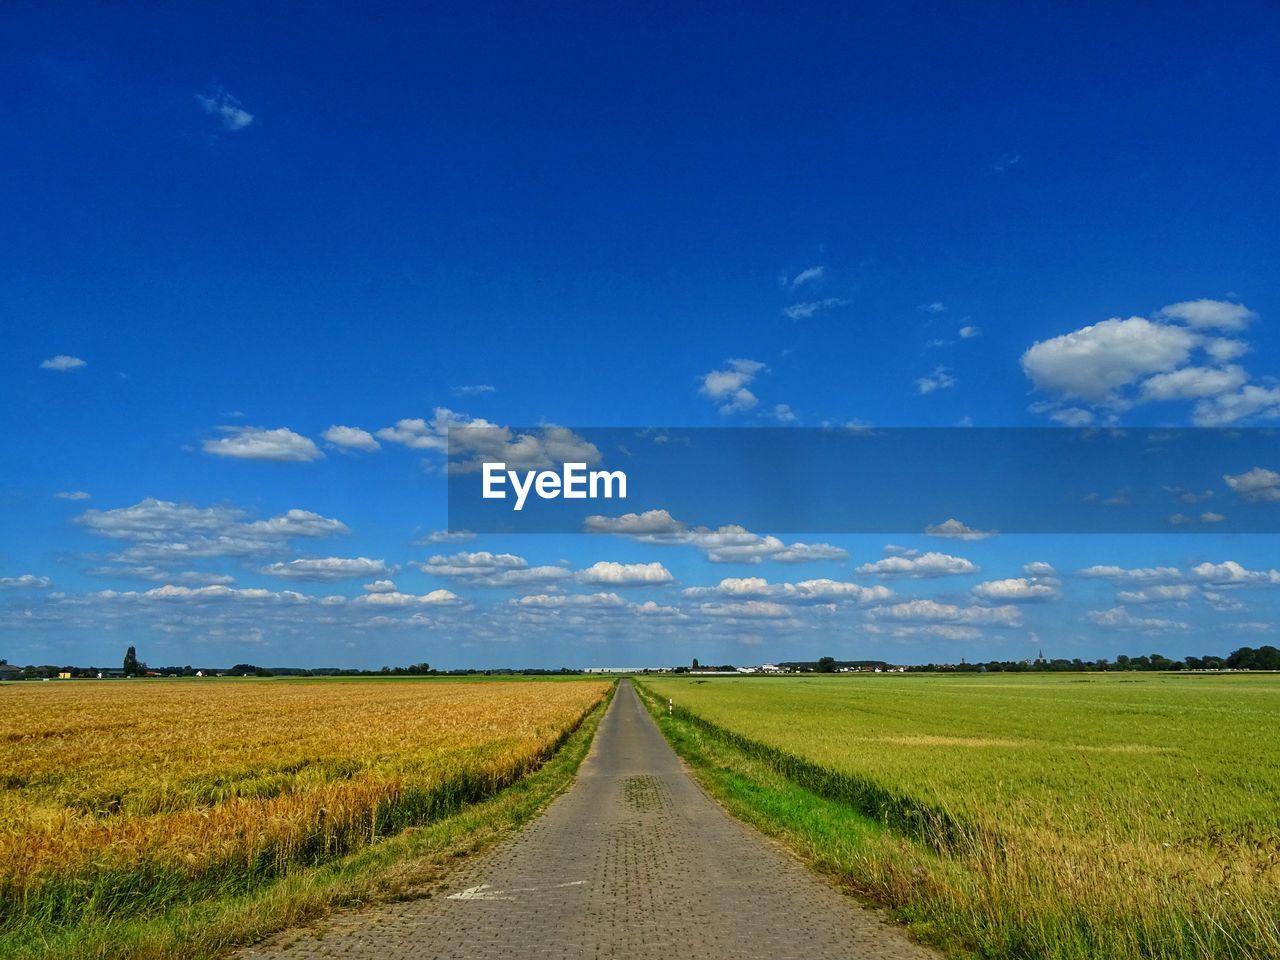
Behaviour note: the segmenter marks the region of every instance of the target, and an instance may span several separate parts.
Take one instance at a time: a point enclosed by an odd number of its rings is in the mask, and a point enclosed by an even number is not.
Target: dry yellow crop
[[[404,828],[454,811],[460,804],[488,795],[537,766],[607,693],[607,682],[303,681],[213,682],[94,682],[8,686],[0,702],[0,916],[63,922],[91,913],[125,914],[210,892],[240,889],[298,863],[316,862]]]

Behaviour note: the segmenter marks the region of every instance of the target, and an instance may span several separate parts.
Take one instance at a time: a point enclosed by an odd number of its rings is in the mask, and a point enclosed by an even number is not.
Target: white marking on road
[[[518,893],[535,892],[540,888],[534,887],[515,888],[509,891],[492,889],[489,884],[481,884],[450,895],[446,899],[457,900],[486,900],[490,901],[503,900],[509,901],[517,899],[512,895]],[[586,884],[586,880],[580,880],[555,884],[550,889],[558,889]]]

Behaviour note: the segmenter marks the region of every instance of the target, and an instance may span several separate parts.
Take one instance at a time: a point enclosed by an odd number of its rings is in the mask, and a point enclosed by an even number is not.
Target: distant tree
[[[692,659],[692,669],[696,670],[700,668],[699,660],[696,657]]]
[[[836,672],[836,662],[833,656],[822,656],[817,663],[817,672],[824,673],[832,673]]]
[[[137,676],[140,671],[140,666],[137,658],[135,646],[130,645],[127,650],[123,660],[123,672],[126,677],[130,677]]]

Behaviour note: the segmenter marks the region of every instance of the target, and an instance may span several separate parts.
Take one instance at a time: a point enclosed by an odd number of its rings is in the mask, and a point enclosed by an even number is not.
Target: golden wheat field
[[[451,813],[467,802],[487,796],[536,767],[607,694],[606,682],[484,681],[254,681],[134,682],[108,681],[12,685],[0,692],[0,924],[32,923],[66,924],[91,916],[127,916],[200,897],[234,892],[300,864],[319,862],[410,826]]]

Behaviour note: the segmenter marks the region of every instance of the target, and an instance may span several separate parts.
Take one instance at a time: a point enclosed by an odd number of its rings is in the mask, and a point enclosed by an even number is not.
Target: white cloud
[[[600,561],[578,572],[576,578],[580,583],[605,585],[618,587],[627,586],[649,586],[667,584],[674,581],[673,575],[659,562],[626,564],[608,561]]]
[[[895,620],[951,623],[971,625],[1018,626],[1021,622],[1021,612],[1013,605],[963,607],[930,599],[916,599],[895,604],[873,608],[867,612],[869,616]]]
[[[540,594],[525,596],[513,601],[517,606],[524,607],[546,608],[589,607],[622,608],[628,605],[618,594],[610,592],[598,592],[593,594]]]
[[[1181,571],[1173,567],[1125,568],[1114,565],[1096,565],[1077,571],[1077,576],[1084,578],[1109,580],[1115,582],[1140,582],[1144,583],[1177,582],[1184,578]]]
[[[1146,402],[1205,398],[1232,391],[1242,386],[1248,379],[1247,373],[1238,364],[1220,368],[1191,366],[1153,376],[1143,382],[1141,386],[1141,401]]]
[[[1257,319],[1257,314],[1241,304],[1209,299],[1201,299],[1171,304],[1161,308],[1157,315],[1163,319],[1182,321],[1191,327],[1200,329],[1213,328],[1234,331],[1242,330],[1253,320]]]
[[[797,421],[797,417],[788,404],[776,404],[773,409],[771,414],[773,419],[780,423],[792,423]]]
[[[1089,426],[1095,419],[1094,414],[1089,411],[1076,407],[1070,407],[1054,410],[1049,413],[1050,418],[1066,427],[1082,427]]]
[[[206,453],[231,458],[285,462],[308,462],[320,459],[323,455],[312,440],[286,428],[237,427],[226,426],[218,428],[229,436],[204,441],[202,448]]]
[[[44,576],[37,576],[29,574],[25,574],[15,577],[0,577],[0,589],[45,589],[52,585],[51,578]]]
[[[474,532],[465,530],[454,531],[444,530],[438,530],[427,534],[415,542],[415,545],[430,545],[449,542],[464,542],[472,540],[476,536]]]
[[[823,543],[811,544],[799,542],[795,542],[785,546],[779,551],[769,554],[768,559],[783,563],[801,563],[845,559],[849,553],[843,548]]]
[[[391,579],[381,579],[368,583],[364,584],[362,588],[366,593],[386,593],[397,592],[396,584]]]
[[[205,113],[215,117],[227,131],[235,132],[244,129],[254,121],[254,115],[243,109],[240,102],[226,91],[220,88],[215,88],[209,92],[196,95],[196,100]]]
[[[762,577],[724,578],[715,587],[689,587],[682,592],[688,598],[714,595],[735,599],[765,599],[785,603],[839,602],[846,601],[867,604],[884,602],[894,595],[892,590],[881,585],[866,587],[852,582],[827,579],[815,579],[792,583],[771,583]]]
[[[351,558],[327,557],[329,558],[297,559],[286,562],[279,562],[260,568],[260,573],[284,578],[319,582],[377,576],[388,572],[387,564],[383,561],[363,557]]]
[[[95,535],[133,542],[131,547],[111,559],[127,564],[150,563],[186,563],[197,557],[246,556],[283,552],[292,537],[318,538],[350,533],[345,523],[308,511],[295,509],[263,521],[245,522],[245,511],[226,505],[202,508],[189,504],[147,498],[132,506],[107,510],[91,509],[75,518],[75,522]]]
[[[794,289],[803,285],[809,282],[821,279],[825,273],[825,266],[818,265],[801,271],[790,281],[790,287]]]
[[[784,308],[782,312],[788,319],[795,320],[809,319],[820,312],[847,305],[851,302],[844,298],[830,297],[815,301],[797,303]]]
[[[947,368],[943,366],[937,366],[932,373],[917,379],[915,384],[920,394],[926,395],[936,391],[953,387],[957,381]]]
[[[54,494],[57,499],[72,501],[80,501],[90,499],[91,495],[84,491],[61,491]]]
[[[1280,387],[1265,387],[1250,383],[1234,393],[1226,393],[1199,401],[1193,411],[1193,423],[1202,427],[1226,426],[1249,417],[1272,419],[1280,417]]]
[[[397,591],[369,592],[350,601],[354,604],[384,607],[398,607],[428,605],[442,605],[461,603],[461,598],[447,589],[436,589],[424,595],[405,594]]]
[[[798,563],[845,558],[848,554],[844,549],[830,544],[785,543],[776,536],[755,534],[738,525],[726,525],[714,530],[704,527],[690,528],[664,510],[651,510],[640,514],[632,513],[618,517],[590,516],[584,523],[584,532],[627,535],[640,542],[666,544],[686,544],[699,548],[711,562],[755,564],[767,559],[787,563]]]
[[[476,551],[433,556],[418,566],[424,572],[438,576],[468,579],[488,577],[504,571],[528,568],[528,562],[524,558],[511,554],[495,554],[488,551]]]
[[[712,400],[721,414],[728,414],[747,410],[757,406],[758,400],[748,387],[758,373],[766,369],[763,363],[747,359],[728,359],[726,369],[712,371],[702,376],[699,391],[702,395]]]
[[[652,535],[656,534],[673,535],[685,532],[685,525],[671,516],[666,509],[656,509],[637,513],[629,513],[616,517],[608,517],[600,515],[589,516],[584,522],[584,532],[634,535]]]
[[[1120,604],[1149,604],[1167,602],[1185,602],[1196,595],[1196,587],[1186,584],[1168,584],[1151,586],[1137,591],[1119,591],[1115,597]]]
[[[938,301],[922,305],[918,308],[923,312],[936,315],[946,312],[948,308],[944,303]]]
[[[1224,479],[1229,488],[1249,502],[1280,502],[1280,473],[1261,467],[1255,467],[1249,471],[1236,475],[1224,474]]]
[[[1240,357],[1249,352],[1250,348],[1248,344],[1240,340],[1219,338],[1206,340],[1204,346],[1205,352],[1215,361],[1221,363],[1227,363]]]
[[[371,433],[362,429],[348,426],[332,425],[322,434],[322,438],[328,442],[341,448],[362,450],[370,452],[380,449],[380,445]]]
[[[1038,390],[1099,404],[1117,404],[1120,400],[1120,389],[1147,375],[1170,371],[1186,363],[1203,338],[1183,328],[1153,322],[1140,316],[1126,319],[1114,318],[1044,341],[1037,341],[1021,358],[1022,368]]]
[[[971,590],[976,596],[984,600],[1000,602],[1023,601],[1036,601],[1054,599],[1061,595],[1060,585],[1056,579],[1048,578],[1022,577],[987,581],[979,584]]]
[[[975,326],[970,325],[959,328],[958,334],[961,339],[968,339],[975,338],[981,335],[981,329]]]
[[[505,462],[510,469],[548,469],[569,462],[582,462],[595,466],[602,458],[597,447],[565,428],[547,424],[534,433],[516,434],[506,427],[439,407],[434,410],[432,419],[411,418],[399,420],[394,427],[385,427],[375,432],[378,438],[416,449],[449,454],[451,472],[465,472],[479,470],[483,462]]]
[[[1056,570],[1051,564],[1041,561],[1033,561],[1024,565],[1023,572],[1029,576],[1036,577],[1051,577],[1056,576]]]
[[[706,616],[742,619],[782,619],[790,617],[791,613],[787,607],[777,602],[754,600],[730,603],[704,603],[698,606],[699,611]]]
[[[985,531],[972,528],[955,518],[951,518],[941,523],[927,526],[924,532],[928,535],[963,540],[979,540],[988,538],[995,535],[997,531]]]
[[[235,582],[235,578],[229,575],[190,570],[177,572],[159,565],[112,565],[90,568],[85,571],[90,576],[109,578],[133,579],[174,584],[227,585]]]
[[[487,384],[474,384],[457,386],[453,388],[454,394],[460,396],[473,396],[497,392],[493,385]]]
[[[863,564],[856,569],[858,573],[889,577],[902,576],[916,578],[926,578],[977,573],[981,569],[967,559],[938,552],[929,552],[912,556],[900,554],[888,556],[876,562]]]
[[[1136,617],[1123,607],[1118,606],[1104,611],[1091,611],[1086,614],[1086,619],[1098,626],[1114,629],[1136,630],[1144,632],[1157,633],[1185,630],[1190,627],[1184,622],[1165,619]]]
[[[41,362],[40,367],[43,369],[64,372],[76,369],[86,365],[86,361],[77,357],[68,355],[57,355]]]
[[[1192,568],[1190,572],[1199,581],[1222,587],[1264,585],[1280,585],[1280,570],[1249,570],[1236,561],[1228,560],[1220,563],[1204,562]]]

